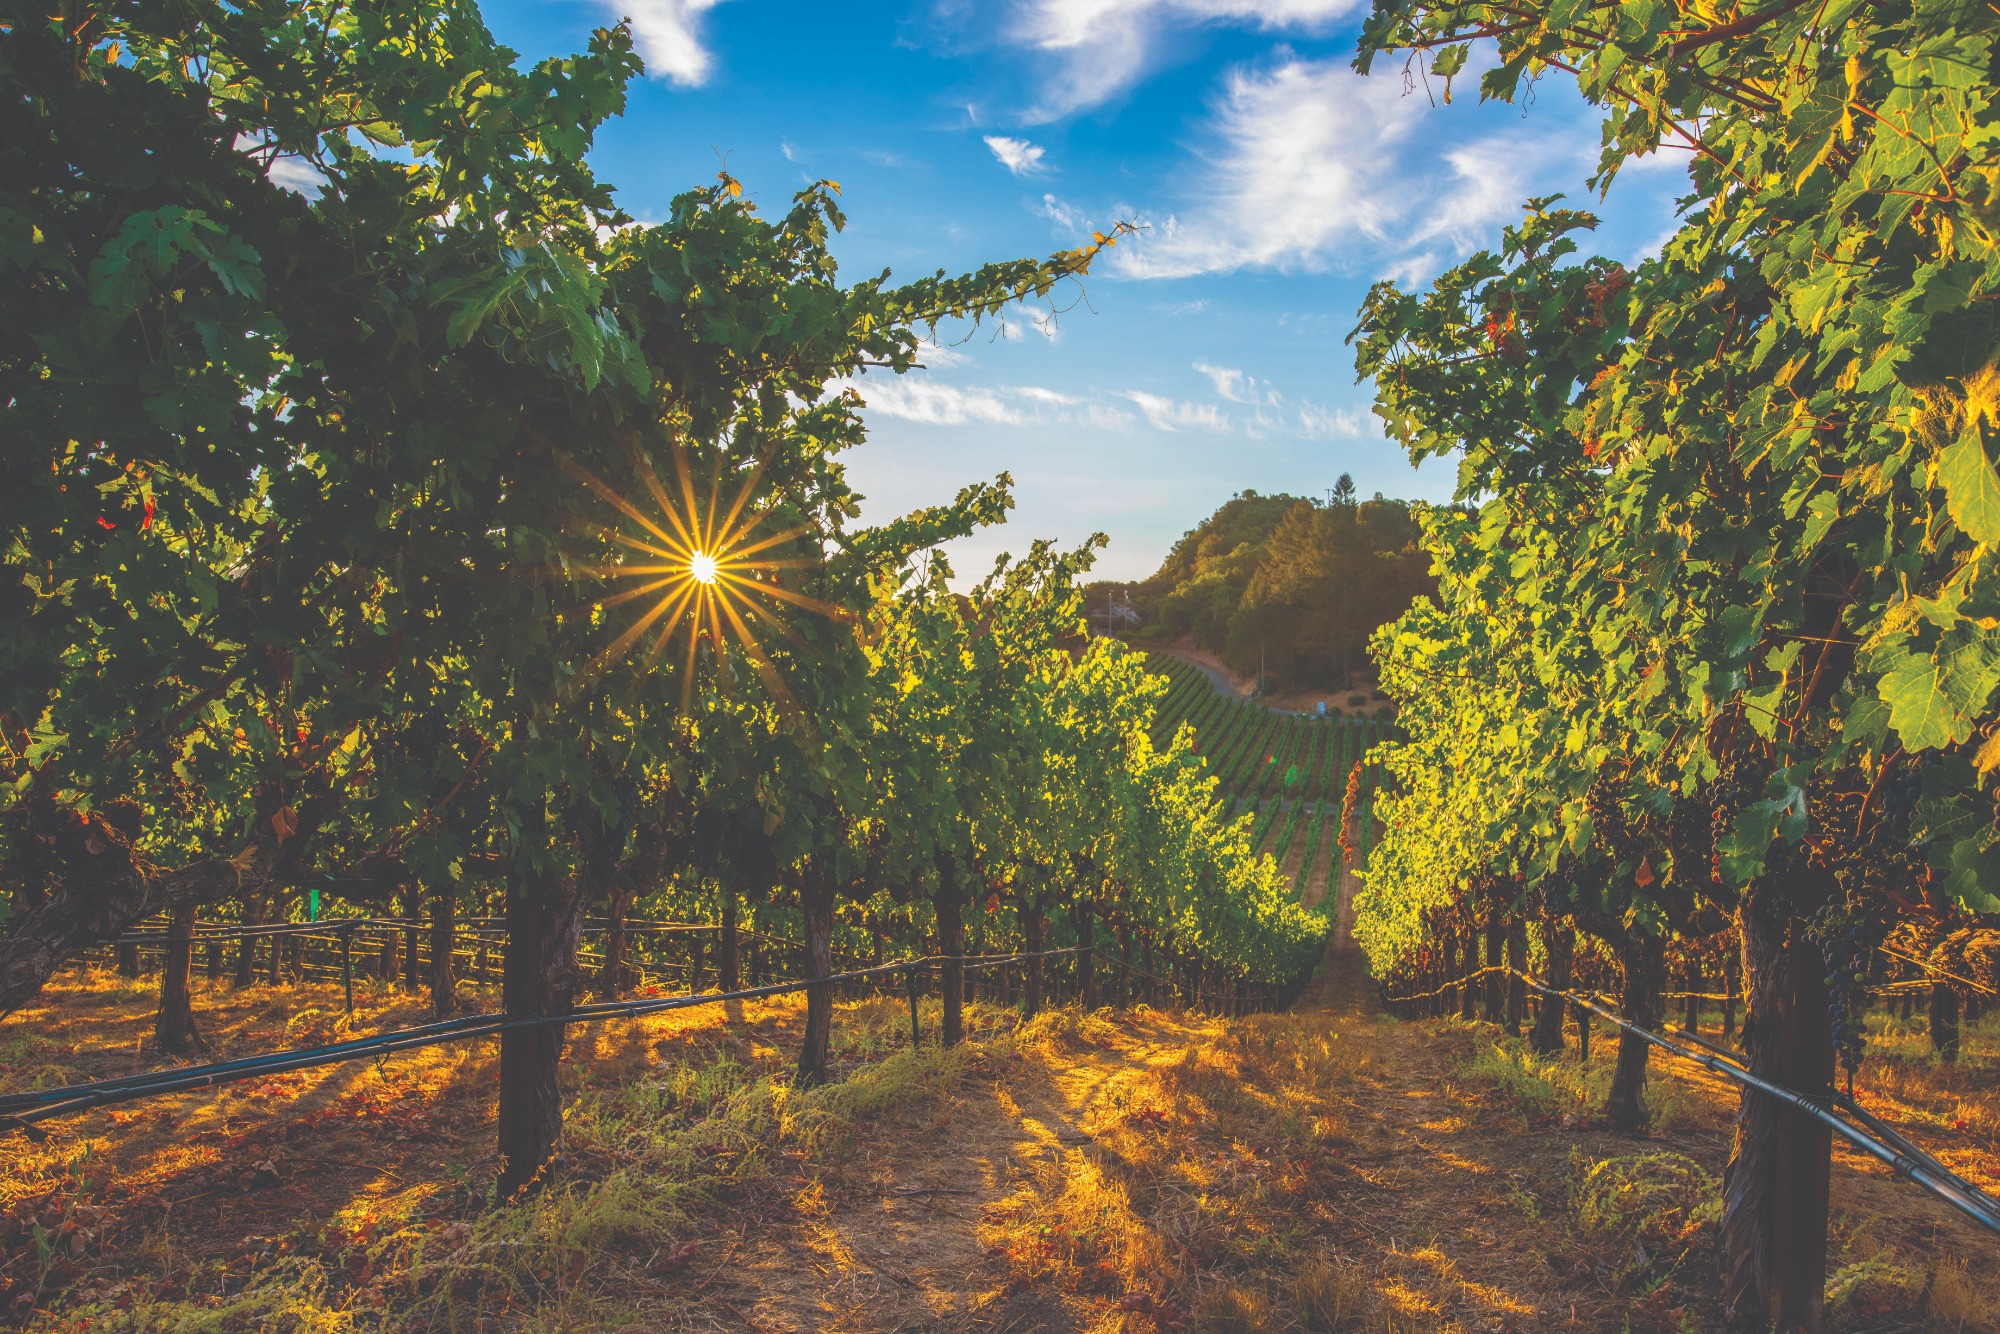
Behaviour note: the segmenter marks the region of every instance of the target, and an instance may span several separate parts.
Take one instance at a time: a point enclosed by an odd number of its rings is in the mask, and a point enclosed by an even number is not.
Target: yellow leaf
[[[2000,730],[1996,730],[1994,734],[1985,741],[1975,755],[1974,763],[1982,779],[1995,769],[2000,768]]]

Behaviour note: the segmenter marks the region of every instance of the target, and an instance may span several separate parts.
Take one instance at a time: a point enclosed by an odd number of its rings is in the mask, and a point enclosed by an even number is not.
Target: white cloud
[[[802,161],[799,151],[789,140],[781,138],[780,145],[781,153],[787,160],[796,164]]]
[[[959,426],[974,423],[1015,427],[1078,426],[1123,433],[1133,428],[1135,417],[1097,395],[1083,396],[1036,385],[957,386],[931,378],[939,364],[928,355],[937,348],[925,348],[931,371],[900,376],[866,374],[834,383],[833,389],[853,389],[862,399],[867,413],[933,426]],[[1166,420],[1189,425],[1204,425],[1216,409],[1174,404],[1169,400],[1149,396],[1118,395],[1149,398]],[[956,355],[952,361],[970,361]]]
[[[662,76],[683,87],[698,86],[706,81],[712,65],[712,55],[702,41],[702,16],[722,0],[600,0],[600,5],[615,15],[631,19],[635,44],[651,76]]]
[[[926,368],[936,370],[969,363],[972,359],[968,354],[951,345],[931,341],[918,344],[917,352],[920,364]]]
[[[309,196],[315,196],[326,184],[326,178],[316,167],[301,157],[285,155],[276,158],[268,165],[267,174],[271,181],[282,188]]]
[[[235,150],[251,155],[263,165],[267,177],[277,186],[309,197],[316,196],[326,184],[326,178],[318,168],[305,158],[292,154],[274,152],[270,141],[260,134],[240,133],[233,142]]]
[[[1367,7],[1364,0],[1017,0],[1007,37],[1055,56],[1049,84],[1033,119],[1050,120],[1109,99],[1134,83],[1144,71],[1150,53],[1164,29],[1218,23],[1245,25],[1266,31],[1322,32],[1336,21]]]
[[[1216,405],[1179,401],[1140,391],[1124,391],[1118,396],[1133,402],[1150,425],[1161,431],[1202,430],[1219,433],[1227,431],[1229,427],[1228,419]]]
[[[1023,386],[1014,391],[1021,396],[1031,401],[1054,407],[1061,407],[1071,405],[1079,401],[1073,396],[1039,386]]]
[[[1298,410],[1298,434],[1309,439],[1324,439],[1339,438],[1358,439],[1376,436],[1375,419],[1370,413],[1354,409],[1330,409],[1313,403],[1302,403]]]
[[[1197,361],[1193,368],[1210,378],[1218,396],[1230,401],[1241,403],[1252,403],[1255,382],[1241,370],[1214,366]]]
[[[1289,60],[1265,71],[1239,70],[1228,76],[1203,154],[1209,167],[1185,204],[1125,244],[1111,257],[1114,271],[1130,277],[1169,278],[1255,267],[1316,270],[1334,267],[1383,269],[1419,255],[1427,268],[1442,253],[1464,253],[1490,240],[1493,225],[1513,216],[1538,183],[1558,174],[1568,178],[1596,142],[1567,121],[1510,131],[1437,151],[1416,133],[1426,117],[1453,114],[1389,76],[1361,77],[1343,62]]]
[[[942,385],[926,378],[891,376],[855,384],[867,407],[879,414],[928,425],[959,425],[976,421],[1002,425],[1023,425],[1025,416],[992,390]]]
[[[1043,160],[1045,149],[1026,140],[996,135],[984,136],[984,141],[999,162],[1015,175],[1035,175],[1044,172]]]

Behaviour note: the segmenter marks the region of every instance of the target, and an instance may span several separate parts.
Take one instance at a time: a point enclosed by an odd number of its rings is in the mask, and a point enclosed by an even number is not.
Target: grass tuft
[[[1209,1288],[1198,1298],[1194,1312],[1194,1326],[1198,1334],[1262,1334],[1273,1327],[1270,1303],[1260,1291],[1235,1283],[1222,1283]]]

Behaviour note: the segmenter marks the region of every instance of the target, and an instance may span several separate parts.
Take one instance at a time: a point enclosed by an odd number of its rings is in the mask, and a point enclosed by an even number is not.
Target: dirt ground
[[[1381,1018],[1354,955],[1339,954],[1294,1012],[1229,1020],[1145,1009],[1037,1016],[976,1004],[974,1041],[951,1053],[907,1054],[907,1013],[893,997],[844,1005],[834,1040],[848,1080],[810,1095],[785,1090],[800,1013],[795,1004],[731,1007],[577,1031],[564,1062],[571,1132],[551,1189],[522,1210],[493,1209],[492,1046],[451,1047],[84,1114],[38,1146],[15,1139],[0,1194],[9,1316],[36,1329],[763,1330],[1698,1330],[1716,1328],[1711,1224],[1735,1098],[1706,1075],[1654,1065],[1655,1134],[1633,1138],[1606,1131],[1592,1114],[1613,1044],[1600,1039],[1592,1064],[1538,1062],[1486,1025]],[[1834,1184],[1837,1329],[1989,1328],[2000,1298],[1981,1283],[2000,1247],[1873,1163],[1840,1153]],[[11,1088],[150,1068],[148,985],[80,971],[0,1026],[0,1081]],[[2000,1189],[1999,1040],[1982,1028],[1968,1070],[1943,1073],[1891,1051],[1861,1094],[1986,1187]],[[337,992],[308,985],[235,991],[217,983],[196,1001],[217,1055],[295,1045],[331,1035]],[[420,1019],[412,998],[370,989],[355,1027],[370,1030]]]

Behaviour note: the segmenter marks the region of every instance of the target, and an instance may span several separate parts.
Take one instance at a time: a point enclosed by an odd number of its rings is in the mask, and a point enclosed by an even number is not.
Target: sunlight
[[[780,558],[781,551],[806,534],[803,528],[758,532],[774,511],[755,502],[765,468],[761,461],[742,476],[733,500],[723,500],[721,474],[711,477],[704,498],[697,487],[685,451],[674,452],[676,487],[668,488],[643,452],[635,451],[631,462],[643,490],[639,501],[628,498],[568,455],[556,456],[561,467],[637,527],[636,532],[594,524],[594,531],[629,554],[611,564],[584,568],[579,572],[625,585],[620,591],[599,599],[598,606],[607,610],[635,600],[649,604],[594,660],[584,679],[599,675],[646,638],[643,665],[651,669],[682,629],[688,632],[681,687],[684,702],[692,696],[697,656],[704,641],[719,652],[732,640],[746,653],[774,698],[790,708],[791,696],[772,664],[758,630],[791,638],[791,631],[765,603],[787,603],[821,615],[838,616],[839,609],[782,585],[776,572],[813,565],[813,557]]]

